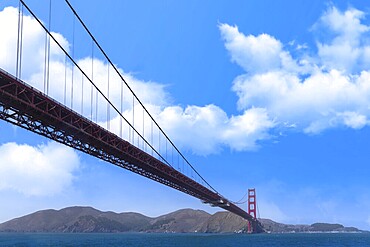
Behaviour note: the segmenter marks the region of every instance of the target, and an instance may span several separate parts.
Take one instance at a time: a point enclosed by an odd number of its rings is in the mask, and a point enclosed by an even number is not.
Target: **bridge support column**
[[[248,213],[256,220],[257,216],[256,211],[256,193],[254,188],[250,189],[248,189]],[[248,233],[252,233],[256,231],[257,227],[255,224],[257,221],[248,221]]]

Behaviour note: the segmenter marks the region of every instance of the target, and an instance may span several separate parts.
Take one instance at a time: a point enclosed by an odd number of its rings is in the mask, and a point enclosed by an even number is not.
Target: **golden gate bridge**
[[[262,225],[257,219],[255,189],[248,190],[248,213],[237,206],[237,202],[232,201],[223,196],[204,179],[163,130],[149,112],[148,108],[138,97],[125,79],[120,71],[113,63],[87,27],[68,0],[64,1],[67,10],[71,13],[72,23],[72,40],[71,51],[56,32],[51,30],[52,6],[56,1],[49,0],[48,24],[45,24],[24,0],[20,0],[18,10],[17,40],[14,52],[16,57],[15,68],[11,72],[0,68],[0,118],[13,124],[128,170],[200,199],[204,203],[219,207],[238,215],[249,221],[248,231],[252,233],[264,232]],[[32,18],[33,25],[37,24],[45,34],[43,61],[40,65],[43,73],[32,82],[24,81],[22,75],[22,67],[24,48],[27,41],[27,36],[24,31],[30,24],[25,21],[26,16]],[[88,41],[83,44],[91,44],[91,53],[87,61],[90,65],[82,64],[75,59],[75,39],[77,23],[87,35]],[[104,78],[96,73],[97,61],[94,57],[104,60]],[[56,62],[51,59],[56,53],[59,57]],[[114,128],[112,118],[117,120]],[[63,15],[63,23],[67,16]]]

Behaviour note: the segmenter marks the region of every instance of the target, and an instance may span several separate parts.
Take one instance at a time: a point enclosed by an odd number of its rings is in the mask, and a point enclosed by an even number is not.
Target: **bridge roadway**
[[[63,105],[36,89],[19,80],[0,68],[0,118],[6,121],[86,153],[151,179],[200,199],[203,203],[208,203],[212,206],[217,206],[229,211],[244,218],[252,223],[254,233],[263,232],[262,224],[248,213],[226,199],[219,194],[212,191],[197,182],[119,137],[83,116]]]

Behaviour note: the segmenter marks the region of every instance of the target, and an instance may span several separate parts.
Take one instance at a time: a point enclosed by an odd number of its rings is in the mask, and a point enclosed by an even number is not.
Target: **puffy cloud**
[[[171,137],[175,138],[177,142],[181,144],[185,148],[190,149],[199,154],[207,154],[219,151],[220,147],[221,133],[224,126],[227,125],[228,118],[225,112],[217,106],[209,105],[204,107],[194,106],[189,106],[184,109],[178,106],[166,107],[158,116],[158,120]]]
[[[332,6],[328,9],[314,26],[314,30],[320,30],[325,29],[326,33],[326,36],[331,36],[329,42],[326,40],[318,40],[318,55],[321,60],[321,65],[327,69],[334,69],[343,70],[349,72],[358,72],[363,69],[367,69],[369,64],[369,44],[364,37],[369,30],[369,26],[362,24],[361,20],[365,18],[365,13],[356,9],[351,8],[343,12]]]
[[[228,117],[227,113],[219,107],[214,105],[207,105],[202,107],[192,105],[185,108],[178,106],[173,106],[163,107],[152,105],[146,105],[152,115],[170,138],[182,149],[189,150],[198,155],[206,155],[216,153],[227,147],[237,151],[254,150],[259,147],[258,142],[271,138],[268,132],[275,124],[269,117],[267,113],[264,109],[256,108],[245,110],[243,114],[235,116]],[[140,114],[141,107],[136,106],[134,111],[140,113],[135,115],[135,128],[149,141],[154,138],[153,146],[162,151],[166,149],[163,135],[160,137],[162,140],[160,149],[158,142],[158,129],[152,127],[147,117],[143,120],[143,114]],[[110,130],[119,135],[121,120],[117,117],[110,122]],[[127,132],[127,124],[121,122],[124,130],[122,134],[125,139],[129,139],[133,136]],[[133,114],[131,109],[122,113],[131,123]],[[107,122],[101,122],[101,126],[107,126]],[[138,146],[142,147],[140,141]],[[138,142],[135,139],[134,144]]]
[[[265,140],[270,138],[269,130],[275,126],[275,122],[269,118],[268,114],[266,110],[262,108],[251,108],[244,111],[243,115],[233,116],[229,119],[228,124],[225,128],[224,132],[222,133],[222,137],[225,143],[233,149],[238,151],[249,150],[253,150],[257,148],[257,143],[261,140]]]
[[[73,172],[78,169],[80,162],[77,153],[68,147],[55,143],[50,142],[48,144],[35,147],[24,144],[8,143],[0,145],[0,190],[14,190],[27,196],[42,196],[56,194],[71,186],[74,177]]]
[[[28,78],[36,72],[43,71],[44,66],[45,40],[45,34],[38,22],[28,15],[24,15],[23,20],[23,39],[28,41],[22,43],[22,72],[23,78]],[[10,73],[15,74],[16,67],[17,51],[18,16],[18,9],[11,7],[5,7],[0,13],[0,32],[4,34],[0,40],[0,52],[2,55],[0,58],[0,67],[4,69]],[[64,61],[64,57],[61,50],[57,46],[55,42],[51,42],[50,52],[51,60],[54,61]],[[53,32],[52,33],[60,44],[68,51],[69,47],[68,41],[61,35]]]
[[[370,103],[370,74],[364,71],[359,77],[352,77],[344,75],[338,71],[334,70],[327,73],[319,71],[302,81],[297,75],[286,73],[282,71],[259,74],[252,76],[241,76],[235,79],[233,89],[239,96],[238,106],[242,109],[247,109],[253,106],[259,107],[267,109],[269,114],[274,117],[278,121],[292,124],[296,124],[308,132],[319,132],[324,129],[331,127],[336,127],[341,124],[352,128],[363,127],[367,122],[367,117],[370,113],[368,107]],[[357,121],[354,122],[354,116],[357,116]],[[359,123],[360,118],[362,124],[354,124],[355,122]],[[321,121],[320,128],[316,125]]]
[[[326,26],[329,30],[335,33],[336,35],[333,41],[336,42],[338,41],[343,42],[348,42],[354,45],[358,45],[362,34],[368,31],[369,27],[361,23],[361,20],[365,18],[365,13],[359,10],[350,7],[347,11],[342,12],[332,5],[321,17],[318,23],[315,24],[316,28],[320,25]]]
[[[257,141],[269,138],[268,130],[275,125],[269,118],[263,109],[252,108],[247,110],[241,115],[228,117],[226,113],[220,108],[214,105],[208,105],[204,107],[189,106],[184,109],[178,106],[165,108],[160,114],[158,119],[162,126],[180,143],[186,148],[193,150],[195,153],[203,155],[219,151],[223,146],[227,146],[237,151],[257,149]]]
[[[343,117],[344,124],[350,127],[355,129],[359,129],[365,126],[368,122],[367,117],[356,112],[345,112],[337,114],[341,117]]]
[[[279,40],[266,34],[256,36],[250,35],[246,36],[235,27],[224,24],[219,25],[221,34],[225,41],[225,46],[234,61],[244,69],[246,73],[235,78],[232,89],[236,92],[239,98],[237,107],[241,110],[247,110],[254,107],[266,110],[267,114],[276,124],[284,127],[295,126],[296,130],[303,131],[307,133],[318,133],[326,129],[341,126],[357,129],[361,128],[369,124],[370,110],[370,73],[368,66],[370,51],[367,41],[369,27],[360,22],[365,16],[363,12],[352,8],[342,12],[331,5],[314,26],[313,30],[316,35],[321,32],[330,34],[317,43],[318,51],[317,55],[312,55],[307,48],[301,50],[302,54],[294,58]],[[294,45],[295,41],[289,44]]]
[[[283,68],[288,70],[293,69],[293,70],[297,69],[297,65],[289,53],[283,50],[283,46],[281,42],[268,34],[261,34],[257,36],[251,35],[246,36],[242,33],[240,33],[237,26],[231,26],[227,24],[220,24],[219,28],[222,36],[225,41],[225,47],[230,52],[232,61],[235,62],[248,72],[253,73],[259,73]]]

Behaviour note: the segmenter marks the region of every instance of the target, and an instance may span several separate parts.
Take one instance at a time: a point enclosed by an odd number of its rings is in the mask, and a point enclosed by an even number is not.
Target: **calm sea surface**
[[[129,233],[121,234],[103,234],[105,233],[93,234],[89,233],[83,234],[70,233],[50,234],[35,233],[31,234],[27,233],[0,233],[0,246],[87,246],[128,246],[136,247],[147,246],[155,247],[158,246],[173,247],[192,246],[210,247],[219,246],[226,247],[230,246],[234,247],[243,246],[259,247],[272,246],[293,246],[326,246],[330,247],[347,246],[360,246],[358,247],[370,246],[370,234],[359,233],[347,234],[278,234],[245,235],[239,234],[155,234],[139,233],[133,234]]]

